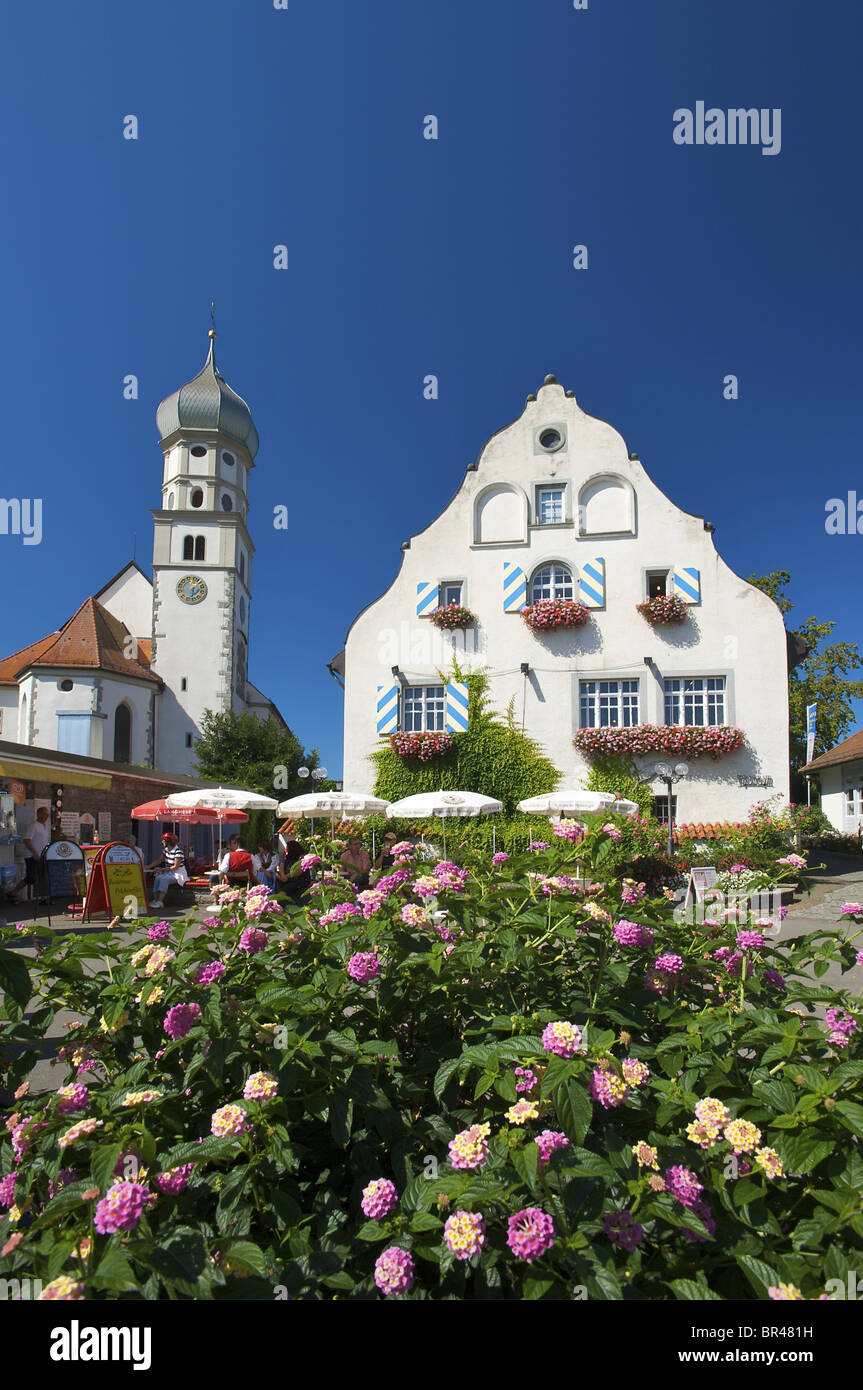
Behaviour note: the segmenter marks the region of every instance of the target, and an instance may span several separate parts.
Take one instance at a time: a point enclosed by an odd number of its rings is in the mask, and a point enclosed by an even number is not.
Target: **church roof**
[[[156,421],[162,441],[181,429],[209,430],[225,435],[246,448],[254,459],[259,443],[249,406],[227,383],[219,371],[215,361],[213,335],[205,365],[195,378],[164,399],[157,408]]]
[[[94,598],[90,596],[59,631],[0,661],[0,684],[16,684],[21,673],[29,667],[101,670],[133,678],[147,680],[161,687],[162,681],[148,668],[146,644],[136,642],[136,659],[125,656],[126,645],[130,638],[127,628]]]

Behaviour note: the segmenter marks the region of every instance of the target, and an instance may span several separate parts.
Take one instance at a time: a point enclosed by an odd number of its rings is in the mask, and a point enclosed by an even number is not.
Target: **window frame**
[[[643,584],[642,584],[644,600],[648,600],[659,595],[650,595],[650,580],[662,578],[664,585],[663,597],[672,597],[673,587],[673,567],[656,566],[647,568],[643,572]]]
[[[698,727],[703,728],[720,727],[729,723],[729,682],[726,674],[707,673],[709,674],[662,676],[662,705],[663,727]],[[699,696],[703,715],[708,716],[711,695],[715,706],[717,694],[721,696],[721,716],[712,720],[705,717],[700,721],[686,718],[687,696],[696,714],[695,696]],[[669,720],[669,701],[678,703],[677,718]],[[694,682],[700,683],[701,690],[685,689]],[[719,689],[710,687],[710,682],[721,682]],[[679,690],[667,689],[675,682],[679,683]]]
[[[465,598],[466,582],[462,579],[448,579],[440,582],[438,588],[438,607],[444,607],[453,602],[457,603],[460,606],[465,606]],[[455,600],[446,600],[446,590],[457,587],[459,589],[459,597]]]
[[[566,480],[555,480],[545,479],[534,484],[533,501],[533,525],[544,529],[557,526],[563,526],[571,524],[569,497],[569,488]],[[560,503],[561,515],[559,519],[553,520],[543,520],[541,494],[550,492],[560,493]]]
[[[445,686],[439,683],[430,684],[405,685],[400,694],[400,714],[399,725],[400,731],[410,733],[433,732],[445,732],[446,718],[446,697]],[[413,722],[408,726],[408,708],[410,702],[412,716],[417,705],[421,706],[420,724],[418,728]],[[439,705],[440,707],[439,711],[435,708],[433,712],[436,720],[439,714],[440,723],[429,724],[429,704]],[[409,701],[409,695],[419,691],[423,692],[421,701],[413,700]],[[433,701],[428,698],[431,691],[440,691],[440,696],[435,695]]]
[[[539,562],[530,575],[528,585],[528,603],[531,605],[543,599],[573,601],[577,598],[578,587],[576,574],[574,568],[566,562],[558,559],[550,559]],[[539,577],[547,570],[551,571],[558,570],[565,571],[569,577],[569,593],[558,593],[558,587],[552,580],[549,586],[552,591],[547,595],[536,595],[535,590]]]
[[[640,723],[642,694],[640,677],[631,675],[609,676],[602,672],[593,676],[581,674],[577,677],[578,729],[629,728],[635,727]],[[602,709],[601,700],[615,694],[618,717],[627,713],[631,718],[613,723],[609,721],[603,723],[601,719]],[[584,703],[587,698],[591,701],[595,722],[584,723]],[[602,685],[619,687],[615,692],[599,689]],[[583,687],[590,685],[597,687],[593,692],[583,692]],[[623,690],[624,685],[635,686],[634,690]],[[634,718],[631,702],[634,695]]]

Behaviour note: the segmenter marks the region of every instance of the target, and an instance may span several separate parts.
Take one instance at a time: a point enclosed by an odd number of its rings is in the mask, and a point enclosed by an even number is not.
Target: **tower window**
[[[194,559],[194,551],[195,543],[194,538],[190,535],[184,536],[183,547],[183,560],[190,560]]]
[[[180,682],[180,688],[183,693],[187,690],[187,678],[183,677]]]
[[[131,752],[131,727],[132,719],[130,709],[125,703],[121,703],[116,708],[114,720],[114,750],[113,761],[119,763],[129,763]]]
[[[239,570],[240,578],[244,580],[245,574],[245,554],[241,550],[239,558]]]
[[[74,688],[73,681],[67,678],[58,681],[58,689],[64,692],[69,692]]]
[[[202,488],[194,488],[191,493],[190,500],[191,506],[194,508],[199,508],[203,505],[204,495]]]
[[[167,509],[171,510],[174,508],[175,496],[173,492],[168,494],[167,503]]]
[[[192,748],[192,733],[185,733],[185,748]]]
[[[221,506],[223,511],[228,512],[232,511],[233,507],[233,501],[230,495],[224,492],[221,497]]]
[[[234,455],[227,451],[222,452],[222,460],[225,465],[233,467],[236,461]]]
[[[195,538],[194,547],[194,560],[201,561],[205,560],[205,554],[206,542],[204,536],[199,536]]]
[[[207,448],[204,446],[199,444],[191,447],[190,451],[191,455],[197,458],[207,457]]]

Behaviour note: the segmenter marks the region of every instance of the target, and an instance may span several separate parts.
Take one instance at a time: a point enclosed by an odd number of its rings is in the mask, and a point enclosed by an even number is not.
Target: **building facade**
[[[198,376],[162,401],[156,414],[162,452],[161,505],[154,512],[153,578],[132,561],[92,597],[88,598],[59,630],[0,661],[0,737],[28,745],[117,762],[158,766],[183,775],[192,772],[195,742],[205,710],[273,715],[284,723],[279,711],[248,679],[253,544],[248,531],[248,484],[259,442],[249,407],[229,386],[216,366],[212,331],[207,359]]]
[[[558,767],[564,786],[583,783],[591,764],[572,744],[581,729],[684,726],[741,728],[746,740],[735,752],[687,759],[689,773],[676,787],[670,812],[677,821],[742,820],[753,801],[776,792],[788,797],[787,636],[780,611],[768,596],[733,573],[715,550],[712,525],[676,506],[660,491],[615,428],[584,413],[570,393],[549,376],[518,419],[492,436],[444,512],[404,545],[400,570],[388,590],[358,615],[333,666],[345,683],[345,787],[367,788],[375,776],[369,756],[392,731],[464,730],[467,709],[463,684],[453,677],[453,657],[462,670],[484,669],[497,711],[510,710]],[[523,610],[540,600],[579,601],[589,612],[584,626],[537,633],[523,619]],[[673,626],[650,626],[635,605],[658,595],[681,598],[686,620]],[[477,623],[463,632],[441,633],[428,619],[436,608],[456,601],[475,613]],[[660,799],[665,788],[650,772],[662,755],[638,756],[637,765]]]
[[[802,767],[800,771],[808,777],[817,777],[820,787],[820,805],[834,829],[843,834],[855,835],[863,834],[863,728]]]

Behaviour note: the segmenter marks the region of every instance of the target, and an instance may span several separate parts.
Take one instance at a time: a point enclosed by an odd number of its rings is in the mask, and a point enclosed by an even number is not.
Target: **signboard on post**
[[[816,731],[817,709],[817,702],[811,704],[806,707],[806,730],[807,734],[806,757],[807,763],[812,761],[814,750]]]
[[[147,914],[148,902],[142,862],[136,849],[119,842],[114,842],[102,847],[97,847],[90,875],[85,911],[88,919],[95,912],[104,912],[113,917],[135,917]]]
[[[702,904],[706,899],[709,892],[713,898],[711,890],[715,889],[718,878],[717,870],[711,866],[692,866],[690,873],[684,905],[684,915],[683,920],[687,920],[691,903]],[[720,891],[715,891],[721,896]]]
[[[50,924],[50,906],[56,900],[74,901],[82,898],[85,872],[85,862],[83,852],[77,842],[66,839],[59,839],[46,846],[41,855],[42,879],[49,904],[48,920]]]
[[[98,834],[103,843],[109,841],[111,836],[111,811],[98,811]]]

